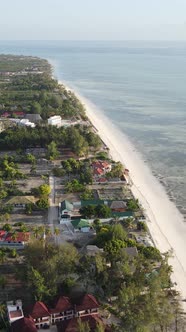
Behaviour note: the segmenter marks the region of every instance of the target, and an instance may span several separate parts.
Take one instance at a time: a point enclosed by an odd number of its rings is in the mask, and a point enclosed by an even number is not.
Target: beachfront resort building
[[[48,329],[52,325],[57,325],[57,331],[72,331],[71,328],[74,327],[73,331],[77,331],[77,324],[79,319],[88,323],[90,327],[94,324],[92,331],[94,331],[96,327],[96,322],[100,322],[102,325],[105,331],[111,331],[109,327],[104,324],[98,312],[99,308],[99,304],[96,299],[92,294],[84,294],[73,299],[72,298],[61,296],[55,301],[51,307],[47,307],[43,302],[39,301],[30,306],[25,309],[23,314],[21,301],[16,301],[16,303],[11,302],[7,302],[7,310],[9,314],[9,320],[11,327],[10,331],[13,332],[35,332],[39,329]],[[53,330],[53,327],[50,328]]]
[[[48,118],[48,125],[57,126],[57,127],[61,126],[62,120],[61,116],[57,115],[53,115],[55,116],[50,116],[52,117]]]
[[[24,317],[22,318],[17,320],[11,324],[10,332],[37,332],[38,330],[35,325],[34,321],[30,318]]]
[[[26,309],[26,315],[31,318],[34,322],[37,329],[50,326],[51,322],[51,315],[48,309],[44,303],[39,301],[37,302],[27,308]]]
[[[95,181],[98,182],[104,182],[103,180],[107,181],[106,180],[105,176],[106,174],[106,173],[110,172],[112,168],[112,165],[109,163],[105,161],[101,161],[97,160],[98,161],[93,162],[91,166],[92,166],[93,176]],[[100,181],[101,180],[103,181]]]

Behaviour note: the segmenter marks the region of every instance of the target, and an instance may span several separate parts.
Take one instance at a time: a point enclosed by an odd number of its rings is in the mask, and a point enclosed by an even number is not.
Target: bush
[[[143,255],[148,259],[150,259],[160,261],[161,259],[161,255],[160,251],[156,248],[151,246],[147,247],[142,247],[141,252],[142,250]]]
[[[82,184],[76,179],[73,180],[68,182],[67,182],[65,186],[65,191],[69,193],[78,192],[83,192],[85,190],[85,186]]]
[[[4,230],[8,232],[12,230],[12,226],[11,225],[7,223],[8,224],[4,224],[2,228]]]
[[[57,177],[63,177],[66,173],[66,172],[63,168],[57,167],[53,168],[52,172],[53,170],[53,175]]]
[[[21,227],[19,226],[24,226],[25,225],[24,222],[20,222],[22,221],[14,223],[13,227],[14,225],[16,227],[17,226]]]
[[[143,231],[147,232],[148,229],[146,223],[141,221],[140,220],[137,224],[137,228],[139,231]]]
[[[33,204],[31,203],[29,204],[27,204],[25,208],[25,213],[27,214],[31,214],[33,209]]]
[[[9,257],[14,258],[16,258],[18,255],[17,251],[15,250],[17,249],[11,249],[9,253]]]
[[[48,209],[49,207],[49,203],[48,198],[40,198],[42,199],[38,200],[36,204],[39,209]]]
[[[96,154],[96,158],[102,160],[109,160],[109,157],[107,152],[102,151]]]

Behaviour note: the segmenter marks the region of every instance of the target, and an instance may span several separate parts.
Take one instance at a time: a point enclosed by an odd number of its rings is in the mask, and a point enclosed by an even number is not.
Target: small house
[[[80,232],[85,233],[89,232],[91,228],[89,221],[85,219],[76,219],[72,221],[71,222],[71,223],[74,228],[75,233],[76,232]]]
[[[23,111],[14,111],[12,115],[20,118],[23,118],[25,114]]]
[[[53,115],[55,116],[50,116],[52,117],[48,118],[48,125],[57,126],[57,127],[61,126],[62,119],[61,116],[57,115]]]
[[[99,248],[95,245],[87,245],[86,248],[86,254],[89,256],[96,256],[96,255],[104,252],[104,250],[100,248]]]
[[[41,116],[39,115],[41,114],[33,114],[29,113],[25,115],[25,119],[28,119],[30,122],[35,123],[40,123],[42,120]]]
[[[31,204],[35,204],[36,203],[38,199],[33,196],[15,196],[8,198],[5,203],[5,205],[14,205],[12,206],[16,209],[25,209],[27,205]]]
[[[98,161],[93,162],[91,166],[92,166],[93,174],[95,181],[98,181],[100,177],[101,178],[104,178],[104,175],[109,172],[110,172],[112,168],[111,164],[105,161],[101,161],[97,160]]]
[[[24,126],[34,128],[35,127],[35,123],[29,121],[28,119],[24,118],[20,120],[18,124],[21,126]]]
[[[125,212],[127,209],[127,203],[123,201],[112,201],[110,205],[110,207],[113,213],[114,212]]]
[[[22,301],[20,300],[16,300],[18,301],[13,302],[15,301],[8,301],[7,304],[8,322],[9,320],[10,325],[14,322],[24,317],[22,307]]]
[[[71,215],[74,209],[74,208],[73,204],[66,200],[65,200],[59,204],[59,212],[60,224],[61,224],[71,221]]]
[[[70,214],[74,209],[73,204],[66,200],[65,199],[62,203],[61,201],[60,208],[60,213],[61,215],[66,214]]]
[[[136,247],[125,247],[127,248],[122,248],[122,251],[128,255],[130,260],[131,259],[132,259],[138,256],[138,252]]]
[[[0,239],[0,247],[6,247],[20,249],[24,249],[25,244],[29,241],[30,237],[30,233],[28,232],[21,232],[13,233],[5,232],[4,236],[1,232]]]

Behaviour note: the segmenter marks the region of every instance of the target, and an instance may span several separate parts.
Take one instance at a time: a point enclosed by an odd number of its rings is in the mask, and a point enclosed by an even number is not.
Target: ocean
[[[144,160],[150,167],[153,173],[165,187],[170,200],[174,201],[180,211],[186,216],[186,112],[186,42],[135,42],[131,41],[111,42],[34,41],[0,41],[0,53],[11,54],[34,55],[48,59],[52,63],[54,70],[54,76],[68,85],[91,102],[121,131],[126,134],[134,146],[141,154]]]

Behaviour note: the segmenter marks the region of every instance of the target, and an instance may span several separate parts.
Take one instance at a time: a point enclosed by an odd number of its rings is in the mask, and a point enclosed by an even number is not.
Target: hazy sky
[[[186,40],[186,0],[0,0],[0,39],[7,40],[29,39],[70,40],[123,40],[127,39],[142,40],[144,39],[151,40],[155,39],[160,40]]]

